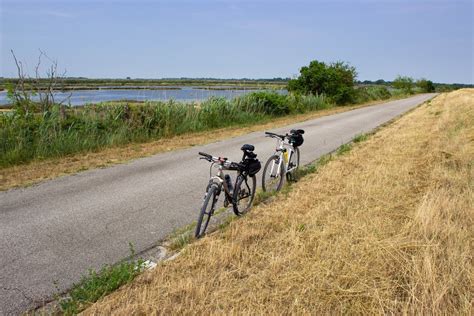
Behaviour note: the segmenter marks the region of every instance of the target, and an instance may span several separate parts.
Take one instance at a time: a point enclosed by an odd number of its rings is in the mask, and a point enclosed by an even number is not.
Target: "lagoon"
[[[258,89],[253,89],[234,87],[213,87],[209,88],[201,87],[179,86],[155,89],[151,88],[123,89],[114,88],[112,89],[106,87],[93,90],[75,90],[64,92],[59,92],[55,93],[56,101],[66,100],[65,104],[69,104],[75,106],[93,103],[98,103],[106,101],[128,100],[133,101],[162,101],[173,100],[183,102],[189,102],[206,100],[210,97],[222,97],[229,99],[255,91],[261,91]],[[5,90],[0,93],[0,105],[10,104]],[[277,93],[286,94],[286,90],[275,90]]]

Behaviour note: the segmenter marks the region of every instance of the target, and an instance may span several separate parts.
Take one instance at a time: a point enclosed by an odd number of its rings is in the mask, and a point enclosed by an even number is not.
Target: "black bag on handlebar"
[[[289,143],[293,145],[294,147],[298,147],[302,145],[304,141],[304,139],[302,135],[298,133],[294,133],[296,134],[291,134],[289,139]]]
[[[250,175],[254,175],[258,173],[261,168],[261,164],[259,160],[254,158],[245,158],[242,162],[242,163],[245,167],[245,171]]]

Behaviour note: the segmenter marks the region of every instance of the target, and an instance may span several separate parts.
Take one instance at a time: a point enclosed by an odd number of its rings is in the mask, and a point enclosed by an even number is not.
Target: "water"
[[[63,93],[59,92],[54,94],[56,101],[69,100],[64,103],[75,106],[90,103],[97,103],[105,101],[127,100],[146,101],[146,100],[153,101],[160,100],[164,101],[172,99],[176,101],[187,102],[205,100],[212,96],[223,97],[229,99],[252,92],[257,90],[236,90],[232,89],[222,90],[209,90],[204,88],[192,87],[170,87],[170,89],[160,90],[135,89],[119,90],[112,89],[88,90],[71,91]],[[6,92],[0,92],[0,105],[10,103],[6,96]],[[286,94],[286,90],[275,90],[279,93]]]

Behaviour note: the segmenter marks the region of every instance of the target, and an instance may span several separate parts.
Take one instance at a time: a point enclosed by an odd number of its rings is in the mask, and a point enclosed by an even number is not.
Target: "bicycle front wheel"
[[[284,178],[284,164],[279,155],[272,155],[268,160],[265,165],[263,172],[262,181],[262,188],[264,192],[268,192],[272,193],[281,189],[283,182]]]
[[[200,238],[204,235],[208,226],[210,219],[214,212],[217,199],[217,195],[218,189],[217,185],[214,184],[209,187],[204,200],[198,219],[195,232],[195,237]]]
[[[251,207],[254,199],[256,188],[256,178],[253,174],[246,177],[241,175],[237,179],[233,194],[233,210],[235,214],[239,216],[247,212]]]

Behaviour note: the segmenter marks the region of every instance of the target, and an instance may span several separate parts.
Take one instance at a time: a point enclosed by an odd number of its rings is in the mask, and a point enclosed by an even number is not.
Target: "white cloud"
[[[36,14],[45,15],[56,17],[67,18],[71,18],[74,16],[70,14],[69,13],[60,11],[52,10],[41,10]]]

